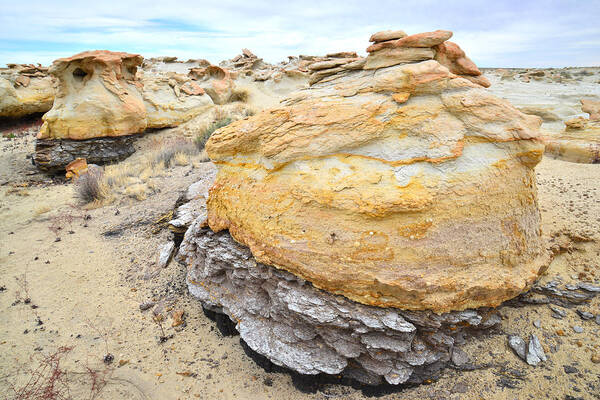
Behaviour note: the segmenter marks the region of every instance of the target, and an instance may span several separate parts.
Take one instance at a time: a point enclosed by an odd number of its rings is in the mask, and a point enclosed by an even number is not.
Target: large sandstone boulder
[[[188,288],[209,309],[229,315],[250,348],[276,363],[305,374],[340,373],[370,384],[420,382],[450,362],[465,360],[454,348],[456,333],[469,326],[487,328],[498,321],[488,310],[528,289],[548,264],[548,255],[542,242],[534,169],[543,154],[538,117],[526,115],[472,81],[455,74],[435,59],[407,62],[401,53],[390,66],[371,69],[370,59],[382,50],[390,60],[398,48],[429,49],[444,42],[451,34],[441,31],[409,37],[396,30],[373,38],[396,42],[348,64],[312,59],[315,73],[329,70],[329,75],[285,99],[280,107],[264,111],[214,132],[205,148],[218,170],[205,207],[185,234],[178,258],[188,265]],[[461,59],[462,54],[453,47],[448,63]],[[465,71],[470,65],[464,59],[461,63]]]
[[[541,241],[533,168],[544,154],[539,135],[540,118],[524,114],[469,81],[455,76],[434,60],[379,69],[375,75],[368,71],[347,72],[324,84],[319,84],[290,98],[281,108],[265,111],[249,119],[236,122],[212,135],[205,149],[220,169],[208,203],[208,225],[217,232],[228,228],[236,240],[248,246],[258,261],[289,271],[330,292],[337,293],[364,304],[408,309],[444,311],[497,305],[525,290],[536,278],[547,260]]]
[[[43,118],[44,123],[38,135],[38,139],[69,139],[78,140],[102,137],[114,137],[142,133],[146,128],[146,111],[140,91],[141,83],[136,76],[137,68],[144,60],[141,56],[127,53],[104,51],[87,51],[68,58],[57,59],[48,71],[58,80],[58,87],[53,107]]]
[[[171,73],[162,74],[158,73],[150,74],[144,74],[141,80],[143,84],[143,98],[146,109],[147,121],[147,128],[154,128],[175,127],[205,112],[214,105],[213,101],[197,83],[184,74]]]
[[[54,99],[54,82],[52,77],[48,75],[46,68],[40,66],[17,64],[10,64],[8,69],[0,69],[0,118],[19,118],[28,115],[46,112],[51,109]]]

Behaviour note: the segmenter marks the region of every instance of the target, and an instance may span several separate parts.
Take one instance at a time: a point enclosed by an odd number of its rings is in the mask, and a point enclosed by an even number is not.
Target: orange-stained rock
[[[545,146],[539,141],[541,119],[524,114],[472,82],[457,76],[436,61],[430,60],[370,70],[344,70],[292,95],[277,108],[264,111],[214,132],[205,148],[219,170],[207,204],[207,224],[215,232],[227,229],[236,240],[249,247],[257,261],[288,271],[311,282],[314,286],[368,305],[440,312],[485,306],[495,306],[527,289],[549,262],[541,237],[534,167],[540,160]]]
[[[440,44],[449,39],[452,35],[452,31],[439,30],[416,34],[404,37],[397,40],[391,40],[375,43],[367,48],[367,52],[374,52],[385,48],[406,47],[414,47],[423,48],[432,47]]]
[[[196,80],[198,85],[208,94],[214,103],[219,105],[224,104],[230,101],[233,95],[235,84],[230,73],[227,69],[212,65],[205,68],[192,68],[188,74],[192,79]]]
[[[581,107],[583,112],[588,113],[590,121],[596,121],[600,120],[600,101],[598,101],[582,99],[581,101],[582,107]]]
[[[69,179],[74,178],[78,178],[81,174],[87,172],[88,166],[85,158],[77,158],[71,162],[65,167],[66,173],[66,178]]]
[[[483,75],[475,76],[466,75],[462,75],[462,77],[476,84],[485,88],[487,88],[491,86],[491,84],[489,80],[484,76]]]
[[[481,72],[472,60],[466,57],[465,53],[457,44],[447,41],[434,47],[436,51],[435,59],[443,65],[449,68],[450,72],[459,75],[468,75],[477,76],[481,75]]]
[[[49,71],[58,81],[58,88],[52,109],[42,117],[44,121],[38,139],[72,139],[79,140],[100,137],[129,135],[143,132],[146,127],[146,112],[139,88],[141,84],[136,76],[137,68],[144,60],[141,56],[127,53],[99,50],[80,53],[71,57],[55,60]]]

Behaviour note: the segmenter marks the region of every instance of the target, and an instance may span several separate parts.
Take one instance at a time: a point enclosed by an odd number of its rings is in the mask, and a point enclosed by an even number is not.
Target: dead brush
[[[239,102],[246,103],[250,97],[250,93],[248,89],[244,88],[238,88],[233,91],[231,99],[232,102]]]
[[[171,144],[168,144],[164,147],[156,154],[152,160],[152,165],[154,166],[161,163],[166,167],[170,167],[176,163],[176,155],[195,156],[199,154],[200,150],[197,146],[192,143],[188,141],[177,141]]]
[[[103,177],[103,173],[101,169],[97,168],[92,169],[90,168],[87,173],[85,173],[78,178],[74,183],[76,196],[84,205],[95,201],[102,201],[108,197],[108,189]]]
[[[117,367],[105,363],[97,368],[92,367],[87,364],[82,367],[84,369],[74,371],[65,369],[63,365],[68,358],[74,347],[62,346],[48,354],[38,353],[30,357],[30,367],[19,366],[16,373],[0,376],[0,383],[8,389],[3,392],[3,398],[13,400],[69,400],[82,399],[93,400],[98,399],[109,385],[117,385],[128,386],[133,389],[126,398],[132,398],[146,399],[144,392],[136,385],[128,380],[113,376]]]

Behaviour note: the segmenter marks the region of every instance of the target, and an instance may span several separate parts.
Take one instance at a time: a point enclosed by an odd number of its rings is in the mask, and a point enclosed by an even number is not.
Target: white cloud
[[[108,49],[141,53],[145,56],[174,55],[183,58],[206,58],[213,62],[232,57],[244,46],[272,63],[296,54],[322,54],[333,51],[352,50],[364,53],[369,35],[381,29],[405,29],[409,34],[443,28],[455,31],[454,39],[480,66],[555,66],[600,64],[600,28],[595,17],[600,13],[600,2],[591,2],[582,7],[577,3],[566,1],[549,3],[541,0],[516,3],[510,0],[481,3],[466,1],[419,1],[415,0],[366,2],[353,0],[341,1],[258,1],[224,0],[217,2],[174,0],[167,2],[108,0],[100,2],[78,3],[62,0],[50,2],[34,0],[24,3],[2,1],[0,17],[0,62],[41,62],[46,64],[55,59],[88,49]]]

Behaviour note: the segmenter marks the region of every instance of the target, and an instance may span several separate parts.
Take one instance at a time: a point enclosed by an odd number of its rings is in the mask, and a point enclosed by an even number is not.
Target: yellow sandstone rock
[[[545,138],[546,147],[545,152],[548,156],[570,162],[595,164],[600,163],[600,121],[594,121],[580,117],[576,119],[566,121],[566,128],[558,137],[549,137]]]
[[[279,106],[215,131],[205,147],[219,170],[207,204],[209,227],[216,232],[227,228],[236,240],[249,247],[257,261],[288,271],[311,282],[314,286],[368,305],[440,312],[483,306],[495,306],[525,290],[547,266],[547,254],[542,243],[534,167],[540,160],[545,146],[539,141],[540,118],[524,114],[474,83],[453,74],[434,59],[372,70],[345,71],[292,96]]]
[[[137,68],[143,61],[142,56],[125,53],[105,51],[87,51],[68,58],[57,59],[48,72],[58,79],[58,88],[52,109],[42,117],[44,121],[37,139],[72,139],[79,140],[100,137],[129,135],[143,132],[146,127],[146,111],[139,88],[141,85],[136,76]]]

